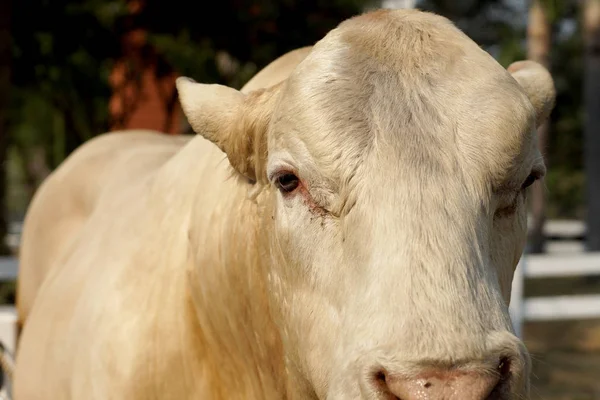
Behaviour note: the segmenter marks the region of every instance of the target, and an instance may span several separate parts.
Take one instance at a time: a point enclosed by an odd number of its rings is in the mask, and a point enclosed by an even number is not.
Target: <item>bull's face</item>
[[[417,12],[379,12],[347,21],[321,41],[283,85],[247,97],[226,88],[209,88],[180,81],[183,106],[194,127],[223,148],[235,168],[262,188],[268,239],[270,298],[283,341],[292,392],[329,399],[516,399],[528,396],[529,360],[523,345],[513,334],[508,313],[512,276],[526,240],[526,189],[545,174],[545,166],[536,145],[535,127],[547,116],[555,95],[548,71],[533,63],[515,63],[507,72],[444,19]],[[213,92],[231,99],[229,112],[207,124],[197,110]]]

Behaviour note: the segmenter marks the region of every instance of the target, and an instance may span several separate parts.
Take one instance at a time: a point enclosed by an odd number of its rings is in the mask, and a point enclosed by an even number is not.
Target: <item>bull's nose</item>
[[[500,361],[497,371],[466,371],[442,369],[428,369],[412,378],[407,378],[380,371],[376,377],[376,384],[384,394],[384,399],[388,400],[501,400],[505,398],[503,384],[509,377],[510,373],[509,361],[505,359]]]

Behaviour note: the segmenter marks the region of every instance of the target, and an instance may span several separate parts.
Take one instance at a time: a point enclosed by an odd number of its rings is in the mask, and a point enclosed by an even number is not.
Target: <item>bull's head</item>
[[[283,343],[288,372],[298,394],[330,399],[368,398],[425,399],[516,399],[528,396],[529,357],[522,343],[513,335],[508,312],[512,277],[526,240],[526,188],[545,175],[545,165],[536,144],[536,126],[548,117],[555,95],[552,78],[542,66],[532,62],[514,63],[507,71],[444,18],[414,11],[380,11],[346,21],[322,40],[283,84],[247,95],[230,88],[179,79],[178,86],[183,108],[195,131],[217,144],[227,155],[234,169],[252,181],[260,193],[268,254],[269,295]]]

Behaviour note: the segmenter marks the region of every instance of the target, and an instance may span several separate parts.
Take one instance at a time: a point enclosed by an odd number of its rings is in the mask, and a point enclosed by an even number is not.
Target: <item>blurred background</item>
[[[523,315],[522,334],[534,357],[533,398],[556,399],[600,399],[600,255],[600,200],[600,0],[253,0],[186,1],[131,0],[0,0],[0,239],[0,254],[4,256],[0,299],[5,305],[14,303],[14,274],[22,220],[35,189],[75,148],[96,135],[116,129],[150,128],[174,135],[191,132],[179,106],[174,83],[176,77],[184,74],[204,83],[219,83],[240,88],[251,76],[275,58],[294,48],[313,44],[343,20],[372,8],[420,8],[447,16],[506,67],[515,60],[529,58],[547,65],[554,77],[558,94],[557,104],[547,124],[539,128],[539,140],[549,169],[545,183],[534,186],[531,198],[529,247],[532,274],[526,268],[522,278],[524,302],[517,302]],[[550,312],[542,316],[528,299],[549,298]]]

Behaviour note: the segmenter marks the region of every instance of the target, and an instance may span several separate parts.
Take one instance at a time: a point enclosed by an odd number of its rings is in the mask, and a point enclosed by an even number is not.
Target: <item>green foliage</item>
[[[148,43],[143,50],[145,58],[158,60],[157,76],[168,74],[175,70],[178,74],[191,76],[200,81],[221,83],[239,88],[260,68],[278,56],[294,48],[312,44],[343,20],[361,12],[365,0],[298,0],[268,1],[228,0],[211,3],[210,9],[204,3],[180,0],[162,1],[148,0],[141,13],[130,15],[126,0],[85,0],[74,2],[63,0],[25,0],[14,3],[12,19],[16,22],[13,29],[13,83],[9,116],[11,145],[19,151],[11,153],[29,176],[29,160],[42,148],[49,169],[53,169],[78,146],[90,138],[107,130],[109,126],[108,103],[111,92],[108,78],[114,64],[122,54],[122,40],[127,33],[142,28],[148,32]],[[41,177],[27,177],[35,186],[41,182]],[[230,68],[219,67],[224,61]]]
[[[583,156],[584,143],[583,136],[583,50],[582,34],[580,28],[577,24],[577,29],[570,33],[555,39],[551,57],[552,72],[554,77],[557,94],[557,104],[551,116],[549,140],[547,152],[549,171],[547,181],[549,200],[549,215],[573,218],[582,218],[585,214],[585,186]]]
[[[126,33],[144,27],[149,33],[146,54],[159,60],[158,75],[168,74],[175,70],[177,74],[190,76],[199,81],[220,83],[239,88],[258,70],[278,56],[292,49],[313,44],[343,20],[379,3],[374,0],[226,0],[211,3],[210,8],[202,2],[149,0],[141,13],[131,16],[125,0],[85,0],[74,2],[63,0],[24,0],[13,4],[13,81],[9,118],[13,158],[26,168],[34,147],[44,147],[48,168],[53,169],[78,145],[108,128],[109,72],[122,51],[121,42]],[[550,169],[547,184],[552,211],[562,215],[579,212],[573,201],[583,201],[582,170],[582,37],[580,27],[570,32],[561,29],[566,21],[577,21],[578,4],[573,0],[542,0],[553,24],[552,69],[558,93],[557,105],[551,117],[551,132],[547,151]],[[488,49],[504,67],[516,60],[525,58],[525,28],[516,22],[526,20],[526,15],[510,6],[517,3],[503,0],[424,0],[417,2],[419,8],[436,12],[448,17],[484,48]]]
[[[107,100],[110,93],[108,78],[112,63],[120,51],[119,35],[115,28],[116,22],[126,11],[124,2],[119,0],[107,1],[91,0],[81,3],[62,1],[29,0],[15,3],[13,14],[13,21],[27,21],[27,23],[13,24],[13,81],[11,109],[9,115],[12,143],[18,147],[45,146],[52,155],[50,167],[55,167],[67,154],[84,141],[105,130],[108,125]]]
[[[219,82],[241,86],[258,69],[276,57],[294,48],[312,44],[341,21],[360,12],[366,2],[358,0],[262,1],[214,1],[209,10],[204,4],[180,0],[164,1],[148,1],[141,13],[131,16],[124,0],[87,0],[75,3],[67,1],[29,0],[15,3],[13,20],[28,22],[16,25],[13,31],[14,47],[14,91],[11,118],[15,144],[43,143],[54,148],[53,167],[80,143],[105,130],[108,125],[107,103],[110,93],[108,79],[113,63],[121,55],[121,41],[125,33],[143,27],[149,32],[148,52],[156,52],[160,59],[158,74],[167,74],[173,69],[204,82]],[[216,60],[219,52],[227,52],[238,67],[232,72],[224,73],[218,69]],[[59,152],[57,141],[64,143],[64,149]]]
[[[545,179],[545,184],[547,189],[548,201],[547,218],[564,218],[583,219],[585,215],[585,211],[584,207],[585,201],[585,194],[584,190],[585,186],[585,176],[582,170],[577,170],[563,166],[555,166],[554,168],[550,168]]]
[[[516,27],[514,21],[519,19],[519,13],[505,1],[501,0],[423,0],[419,2],[419,8],[437,13],[445,16],[450,19],[471,38],[483,47],[497,46],[508,40],[509,41],[513,40],[518,37],[523,39],[522,33]]]
[[[273,1],[269,0],[251,1],[222,1],[211,4],[210,11],[204,6],[181,0],[172,0],[167,7],[160,1],[149,2],[143,11],[136,19],[136,23],[148,29],[151,34],[150,39],[164,59],[181,74],[193,77],[198,81],[219,83],[240,87],[258,70],[280,55],[296,48],[313,44],[343,20],[362,12],[368,1],[362,0],[297,0]],[[226,52],[234,66],[233,71],[221,71],[216,62],[220,52]]]

